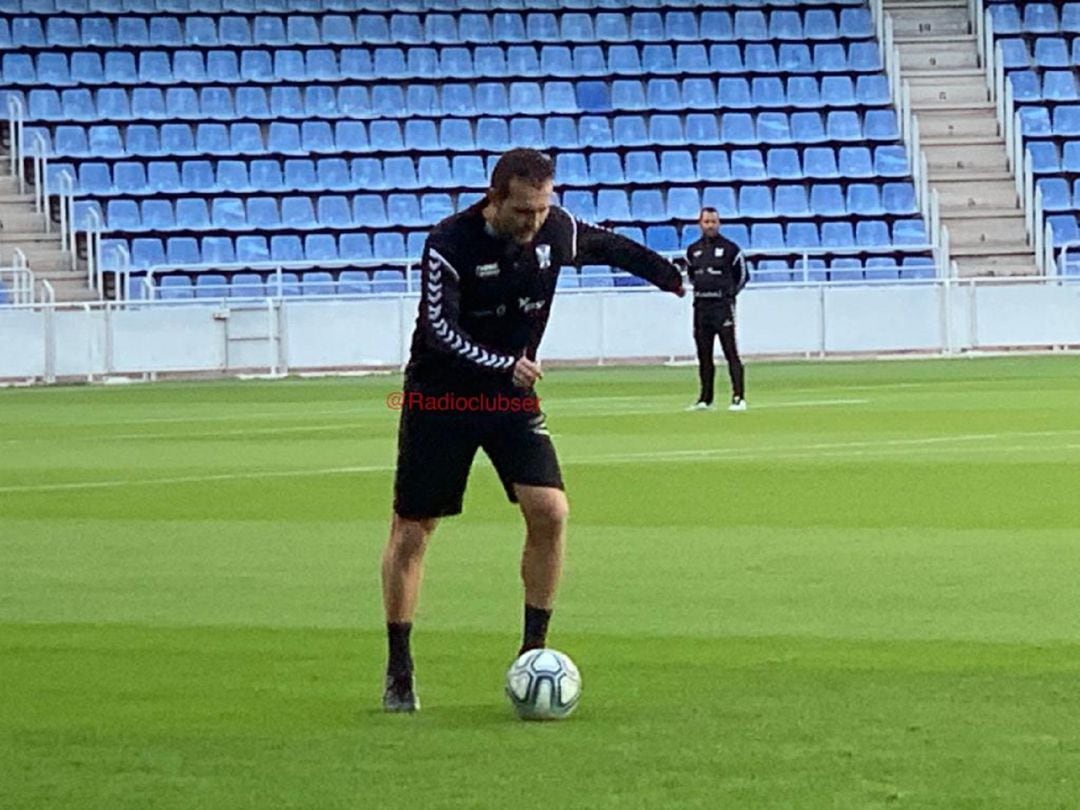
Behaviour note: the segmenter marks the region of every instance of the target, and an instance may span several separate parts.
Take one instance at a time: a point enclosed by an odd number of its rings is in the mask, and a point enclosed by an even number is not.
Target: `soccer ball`
[[[569,716],[577,706],[581,691],[581,675],[572,660],[564,653],[551,649],[535,649],[522,654],[510,667],[506,680],[506,693],[517,715],[524,720],[558,720]]]

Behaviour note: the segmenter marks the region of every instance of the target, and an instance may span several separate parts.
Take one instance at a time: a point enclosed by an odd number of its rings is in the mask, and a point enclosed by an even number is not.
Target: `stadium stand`
[[[1000,45],[1002,64],[1013,94],[1014,110],[1019,113],[1021,134],[1025,149],[1030,152],[1036,187],[1042,192],[1043,207],[1055,246],[1069,245],[1061,272],[1080,276],[1080,243],[1078,216],[1080,212],[1080,97],[1076,80],[1080,69],[1080,3],[1006,3],[990,1],[986,11],[992,22],[996,44]]]
[[[123,245],[135,269],[195,264],[161,279],[161,297],[182,299],[226,292],[242,298],[284,291],[315,295],[400,290],[409,283],[401,270],[377,264],[418,258],[428,227],[481,197],[494,159],[510,146],[537,146],[555,156],[561,205],[586,220],[605,222],[657,249],[675,252],[697,238],[696,216],[701,204],[719,208],[726,233],[762,256],[754,280],[919,278],[934,274],[930,253],[868,8],[862,2],[752,3],[706,8],[679,0],[639,2],[504,0],[0,0],[0,77],[5,88],[25,101],[29,141],[40,132],[53,155],[46,181],[54,189],[65,171],[76,180],[76,221],[96,212],[104,223],[103,256],[114,263]],[[559,280],[564,288],[640,284],[634,276],[584,268]],[[269,261],[308,265],[279,278],[254,265]],[[366,263],[364,270],[328,266],[342,260]]]

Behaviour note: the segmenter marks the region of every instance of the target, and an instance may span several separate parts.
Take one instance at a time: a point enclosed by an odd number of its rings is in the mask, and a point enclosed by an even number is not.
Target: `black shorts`
[[[722,328],[735,328],[735,302],[731,299],[725,298],[710,300],[703,304],[695,303],[694,310],[694,329],[695,335],[713,335],[718,334]]]
[[[468,477],[477,449],[483,448],[496,470],[511,503],[518,502],[512,485],[517,484],[564,488],[557,457],[542,413],[504,413],[429,411],[405,408],[401,412],[398,441],[398,455],[394,489],[394,510],[399,516],[413,519],[460,515]]]

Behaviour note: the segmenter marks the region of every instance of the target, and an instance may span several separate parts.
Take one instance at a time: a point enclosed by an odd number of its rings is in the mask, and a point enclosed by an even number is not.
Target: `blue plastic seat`
[[[1031,57],[1026,43],[1021,38],[998,40],[998,46],[1001,50],[1001,64],[1007,70],[1025,68],[1031,66]]]
[[[929,241],[923,220],[919,219],[903,219],[895,222],[892,231],[892,245],[927,245]]]
[[[865,138],[868,140],[893,142],[899,140],[900,136],[895,110],[889,109],[881,109],[879,110],[869,110],[865,113],[864,120]]]
[[[879,216],[885,213],[881,198],[879,187],[875,184],[869,183],[853,183],[848,186],[846,207],[849,213],[860,216]]]
[[[788,101],[785,93],[783,84],[778,77],[755,77],[751,83],[751,95],[754,105],[760,107],[782,107],[787,105]]]
[[[839,170],[841,175],[851,178],[867,178],[875,176],[872,155],[868,147],[845,146],[839,149]]]
[[[914,185],[910,182],[885,183],[882,187],[882,201],[885,211],[890,214],[905,215],[916,214],[918,211],[916,202]]]
[[[847,214],[844,196],[841,186],[832,184],[816,184],[811,187],[810,200],[811,209],[814,215],[826,217],[843,216]]]
[[[594,194],[589,190],[571,189],[564,192],[562,207],[574,216],[585,221],[592,221],[596,219],[596,208]]]
[[[768,177],[776,179],[801,179],[803,175],[798,150],[791,148],[776,148],[768,150],[766,158],[766,172]]]
[[[787,81],[787,100],[790,105],[802,108],[818,108],[822,106],[823,101],[821,97],[820,88],[816,78],[812,76],[792,76]]]
[[[755,107],[755,103],[751,96],[750,85],[744,78],[721,77],[718,81],[718,104],[725,109],[742,109]]]
[[[275,235],[270,238],[270,260],[278,262],[299,262],[305,259],[302,242],[299,236],[291,235]]]
[[[772,250],[785,248],[783,229],[779,223],[770,222],[768,223],[754,223],[750,229],[750,245],[753,249]]]
[[[820,86],[822,102],[829,106],[847,106],[855,104],[855,89],[851,77],[827,75],[822,78]],[[859,99],[866,103],[873,103],[875,101]],[[860,80],[876,78],[864,76]]]
[[[737,39],[734,29],[732,14],[725,10],[710,10],[701,11],[699,19],[699,28],[701,39],[708,41],[731,41]]]
[[[749,41],[762,41],[770,38],[767,21],[763,12],[759,10],[740,10],[735,12],[734,19],[734,35],[736,39],[744,42]]]
[[[1036,181],[1036,189],[1041,192],[1043,209],[1048,212],[1068,211],[1072,209],[1072,198],[1068,181],[1063,178],[1042,178]]]
[[[833,40],[838,38],[840,33],[837,24],[835,13],[831,10],[821,9],[809,9],[804,16],[804,32],[807,40]]]
[[[798,249],[813,249],[820,246],[820,240],[817,226],[810,222],[791,222],[786,225],[785,243],[787,247]]]
[[[176,275],[168,275],[160,277],[157,293],[159,300],[189,300],[194,298],[193,286],[189,277]]]
[[[744,186],[739,190],[737,206],[740,217],[748,218],[769,219],[773,218],[775,214],[771,189],[767,186],[750,185]]]
[[[1038,66],[1044,68],[1066,68],[1070,66],[1070,56],[1065,40],[1058,37],[1041,37],[1035,40],[1034,57],[1034,63]]]
[[[745,68],[748,72],[765,73],[773,73],[779,70],[776,53],[771,43],[748,43],[745,47]],[[723,47],[738,47],[736,46],[713,46],[718,48]]]
[[[345,196],[337,195],[323,195],[318,198],[317,207],[317,218],[320,225],[335,228],[347,228],[352,226],[352,220],[350,202]]]
[[[796,217],[809,216],[811,212],[806,187],[802,185],[782,185],[776,187],[774,193],[774,211],[778,217]]]
[[[1059,21],[1054,6],[1048,3],[1026,3],[1024,7],[1022,25],[1022,30],[1026,33],[1057,33],[1059,29]]]
[[[862,220],[856,224],[856,243],[861,247],[886,247],[890,245],[888,227],[885,222],[878,220]]]
[[[601,189],[597,192],[596,205],[597,219],[603,221],[627,221],[635,218],[631,216],[629,200],[625,191],[620,189]]]
[[[987,11],[992,21],[995,34],[999,35],[1014,34],[1020,33],[1022,28],[1020,13],[1016,5],[1008,4],[995,4],[987,4]]]
[[[627,147],[644,146],[650,143],[645,119],[640,116],[616,116],[613,125],[613,137],[616,144]]]
[[[891,100],[891,95],[887,77],[883,74],[859,75],[855,84],[855,99],[859,104],[870,105],[882,105],[889,104]]]
[[[726,223],[721,225],[720,230],[720,234],[731,240],[741,247],[745,247],[751,244],[750,233],[747,225]],[[683,240],[685,241],[688,228],[684,228],[684,235]],[[700,236],[700,231],[698,231],[698,236]]]
[[[1051,70],[1043,74],[1042,98],[1053,101],[1074,101],[1078,98],[1076,82],[1071,71]]]
[[[806,177],[826,179],[839,178],[841,174],[837,167],[835,152],[829,147],[808,147],[804,152],[803,158],[804,164],[804,173]]]
[[[904,146],[878,146],[874,152],[874,169],[876,174],[881,177],[909,177],[911,173]]]
[[[828,248],[848,248],[856,246],[854,231],[851,222],[843,222],[831,221],[824,223],[821,227],[821,246]]]
[[[715,150],[700,150],[697,155],[697,175],[700,180],[715,182],[725,182],[731,180],[731,171],[727,152]]]
[[[729,74],[742,74],[745,69],[741,50],[739,46],[734,44],[713,44],[709,50],[709,60],[711,68],[718,73]],[[771,51],[771,46],[762,46]]]

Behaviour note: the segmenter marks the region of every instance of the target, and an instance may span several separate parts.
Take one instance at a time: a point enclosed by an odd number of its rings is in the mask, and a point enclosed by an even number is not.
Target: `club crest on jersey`
[[[724,248],[720,247],[715,247],[713,251],[715,258],[719,258],[723,257],[724,253]]]
[[[541,269],[545,269],[550,267],[551,263],[551,247],[547,244],[541,244],[536,246],[535,251],[540,270]]]
[[[476,277],[481,279],[494,277],[499,275],[500,269],[498,263],[489,263],[491,264],[478,265],[475,270]]]

